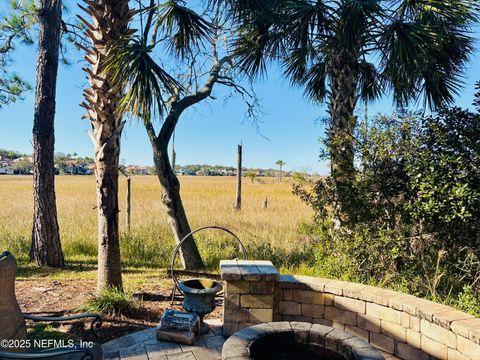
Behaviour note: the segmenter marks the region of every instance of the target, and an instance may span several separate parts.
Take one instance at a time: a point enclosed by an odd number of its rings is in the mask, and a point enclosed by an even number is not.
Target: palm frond
[[[236,0],[209,0],[208,3],[211,8],[220,5],[225,6],[228,12],[228,15],[233,18],[237,22],[245,24],[255,20],[259,17],[263,17],[275,12],[277,8],[283,4],[286,0],[244,0],[240,1]]]
[[[235,49],[234,51],[235,59],[242,71],[253,76],[261,76],[265,74],[267,62],[272,59],[278,59],[281,53],[282,43],[284,36],[273,29],[268,22],[258,23],[250,25],[244,27],[239,30],[239,34],[235,41]]]
[[[155,62],[151,56],[152,46],[145,46],[144,41],[139,38],[131,38],[112,43],[108,45],[108,54],[103,65],[103,69],[105,73],[110,75],[109,81],[123,91],[123,95],[117,107],[117,112],[121,114],[129,113],[140,118],[145,122],[149,122],[155,116],[163,113],[166,105],[165,97],[169,97],[173,94],[182,90],[182,86]]]
[[[431,109],[452,102],[454,96],[459,90],[463,83],[461,75],[464,67],[473,51],[473,41],[469,28],[472,18],[470,0],[447,1],[449,2],[431,0],[405,1],[400,6],[400,15],[385,28],[384,34],[380,40],[381,46],[384,51],[383,63],[386,77],[394,90],[394,97],[398,104],[405,105],[409,99],[417,99],[422,95]]]
[[[309,50],[305,47],[299,47],[289,52],[284,58],[282,62],[285,77],[289,78],[293,85],[303,85],[304,81],[307,71],[309,56]]]
[[[343,49],[354,50],[358,48],[361,43],[364,36],[368,34],[369,28],[376,24],[380,18],[385,14],[378,0],[351,0],[347,1],[342,1],[338,10],[339,14],[339,40]]]
[[[329,64],[328,63],[328,59],[318,59],[308,70],[305,74],[304,80],[305,88],[304,94],[312,101],[319,103],[323,102],[328,95],[327,84]]]
[[[409,100],[417,97],[418,88],[422,70],[422,64],[428,55],[424,45],[434,40],[428,29],[418,24],[396,20],[386,26],[379,42],[382,52],[383,76],[393,88],[394,101],[400,106],[408,104]]]
[[[435,109],[451,103],[454,101],[454,95],[458,95],[463,83],[459,76],[454,76],[445,72],[443,68],[434,64],[427,66],[426,70],[423,74],[422,92],[423,92],[426,104],[432,109]]]
[[[358,82],[359,94],[362,100],[367,101],[371,101],[375,100],[379,98],[383,95],[383,88],[384,82],[380,74],[377,70],[374,64],[366,61],[362,61],[359,65],[359,80]]]
[[[213,25],[208,21],[194,12],[194,11],[178,3],[178,1],[170,0],[159,6],[159,14],[157,26],[161,28],[165,34],[169,35],[171,39],[169,48],[184,58],[187,53],[191,53],[194,48],[198,48],[203,41],[212,42]]]
[[[322,40],[318,37],[332,30],[331,28],[333,21],[330,17],[331,12],[327,4],[323,1],[318,1],[314,4],[306,0],[298,0],[294,1],[287,1],[282,10],[281,18],[283,19],[283,31],[291,43],[295,48],[301,47],[310,47],[315,40]]]
[[[398,2],[397,13],[398,17],[412,19],[417,18],[420,13],[427,14],[440,18],[444,21],[458,24],[462,23],[466,24],[475,20],[475,13],[479,10],[475,8],[475,1],[467,0],[443,1],[445,0],[403,0]]]

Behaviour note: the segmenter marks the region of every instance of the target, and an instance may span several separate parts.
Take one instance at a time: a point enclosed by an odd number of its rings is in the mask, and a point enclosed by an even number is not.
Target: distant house
[[[0,175],[14,175],[14,170],[10,167],[0,167]]]
[[[176,171],[177,175],[184,176],[196,176],[196,173],[195,172],[191,170],[187,170],[181,169],[181,170]]]
[[[83,161],[75,159],[71,160],[66,160],[64,165],[61,170],[63,171],[61,172],[65,174],[76,175],[89,175],[93,174],[93,170],[94,164],[87,163]]]
[[[14,175],[14,170],[10,167],[12,166],[6,166],[0,165],[0,175]]]
[[[3,175],[13,175],[14,173],[14,171],[12,167],[13,163],[11,160],[5,157],[2,157],[2,159],[0,162],[0,174]]]
[[[148,175],[149,173],[148,167],[144,166],[132,165],[125,167],[125,171],[130,174],[137,175]]]
[[[233,170],[227,169],[224,169],[220,170],[220,171],[219,175],[224,176],[235,176],[236,174],[237,173]]]

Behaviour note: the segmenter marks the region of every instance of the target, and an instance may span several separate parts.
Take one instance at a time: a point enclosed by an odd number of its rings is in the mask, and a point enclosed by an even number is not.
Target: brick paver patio
[[[211,330],[206,334],[201,336],[193,346],[181,345],[171,342],[161,341],[156,340],[156,328],[152,328],[130,334],[111,341],[102,345],[105,360],[220,360],[222,348],[225,339],[222,335],[222,323],[221,319],[205,320]]]

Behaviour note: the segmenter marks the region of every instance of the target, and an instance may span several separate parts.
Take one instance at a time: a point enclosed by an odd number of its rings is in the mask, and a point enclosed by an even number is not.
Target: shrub
[[[462,292],[459,294],[457,306],[459,309],[471,314],[477,317],[480,317],[480,305],[479,294],[475,292],[471,285],[465,285]]]
[[[337,194],[329,177],[313,182],[303,181],[295,185],[293,191],[315,210],[314,223],[302,227],[305,232],[314,238],[315,270],[318,274],[390,287],[439,300],[452,303],[471,312],[480,309],[478,299],[480,289],[480,115],[470,111],[453,108],[440,110],[435,114],[425,117],[415,114],[379,115],[359,123],[356,133],[356,177],[348,198],[339,211]]]

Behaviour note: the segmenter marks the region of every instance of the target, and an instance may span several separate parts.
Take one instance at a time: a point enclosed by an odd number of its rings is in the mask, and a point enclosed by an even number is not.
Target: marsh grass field
[[[248,178],[243,181],[243,205],[240,211],[233,210],[235,195],[235,177],[212,177],[184,176],[180,178],[182,198],[192,229],[207,225],[219,225],[230,229],[244,242],[251,258],[272,259],[280,268],[293,267],[302,263],[305,246],[310,240],[299,231],[300,223],[311,220],[312,211],[292,193],[292,184],[287,178],[280,182],[273,178],[262,178],[252,183]],[[97,247],[97,222],[95,180],[94,176],[56,176],[56,185],[58,214],[62,245],[68,268],[61,271],[50,269],[39,269],[28,263],[33,210],[32,199],[32,178],[28,176],[0,176],[0,249],[7,249],[15,254],[20,263],[19,280],[43,275],[53,279],[95,278],[95,271]],[[154,176],[134,176],[132,180],[132,230],[127,236],[125,225],[126,181],[124,177],[120,177],[120,214],[121,248],[127,286],[132,287],[137,282],[143,282],[151,272],[163,271],[169,267],[172,252],[175,245],[161,201],[161,194],[158,179]],[[227,234],[213,229],[198,233],[196,240],[208,269],[215,272],[220,259],[240,256],[236,242]],[[263,209],[264,199],[268,198],[268,209]]]

